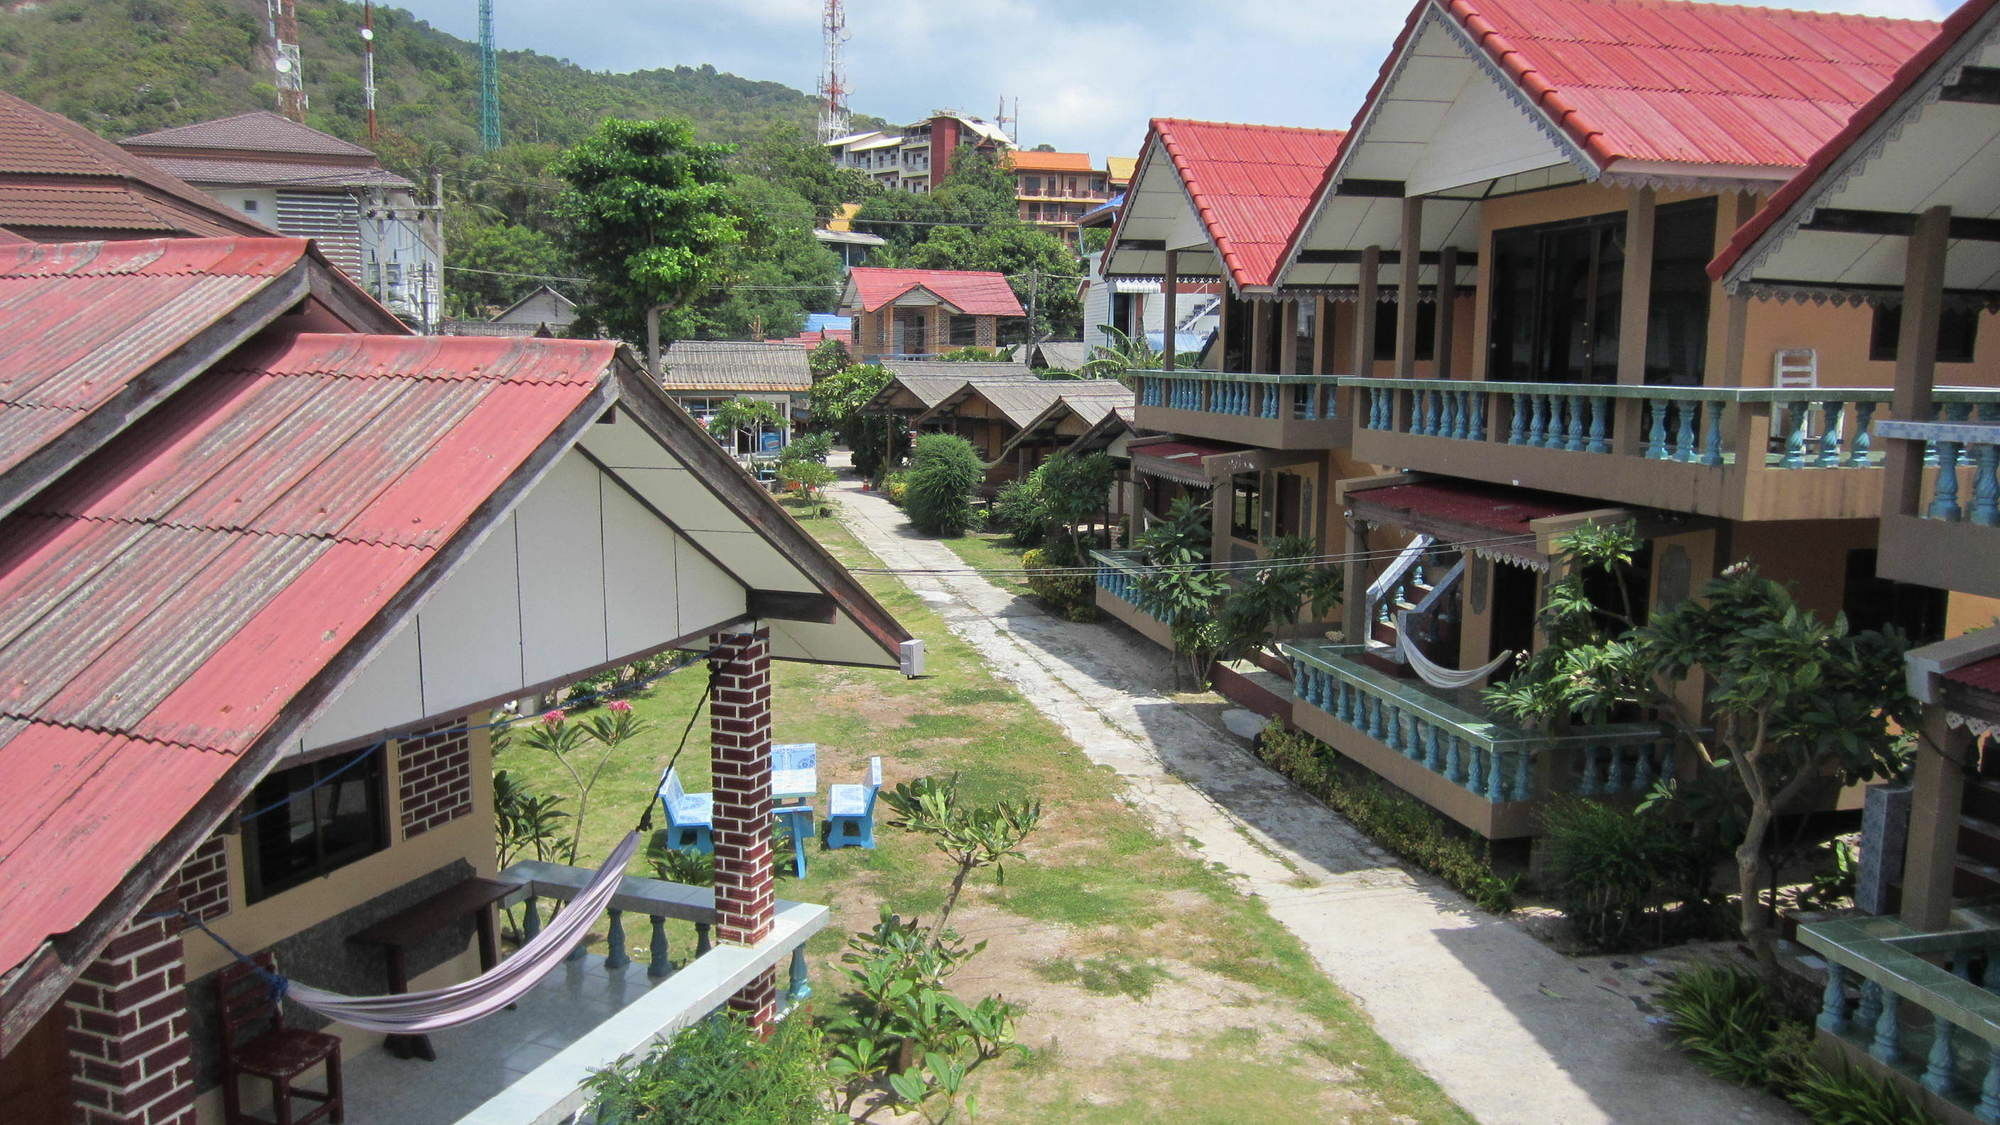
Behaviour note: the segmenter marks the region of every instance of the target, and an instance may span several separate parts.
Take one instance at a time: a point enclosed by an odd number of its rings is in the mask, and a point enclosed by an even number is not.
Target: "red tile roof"
[[[373,161],[376,154],[370,149],[305,125],[267,109],[127,137],[119,144],[137,147],[233,150],[247,152],[357,158]]]
[[[613,359],[611,342],[305,334],[248,346],[13,516],[0,522],[0,886],[35,888],[0,917],[0,968],[18,965],[49,937],[76,928],[356,637],[552,435],[590,404]]]
[[[1448,0],[1443,6],[1534,102],[1602,167],[1620,159],[1677,163],[1783,167],[1803,165],[1936,31],[1938,24],[1923,21],[1669,0]],[[1368,100],[1380,93],[1429,0],[1417,9]]]
[[[1812,155],[1805,168],[1782,186],[1751,218],[1735,231],[1722,253],[1707,267],[1710,277],[1719,281],[1764,234],[1821,182],[1836,161],[1886,114],[1963,35],[1989,13],[2000,0],[1969,0],[1949,16],[1929,42],[1905,61],[1888,83],[1847,120],[1847,124]]]
[[[1013,170],[1023,172],[1045,172],[1086,173],[1095,171],[1088,153],[1024,151],[1013,151],[1008,154]]]
[[[376,185],[407,188],[414,186],[407,178],[383,168],[321,162],[252,160],[206,157],[197,155],[169,156],[139,154],[163,171],[192,183],[238,185],[277,185],[311,187],[339,187]]]
[[[1289,240],[1312,205],[1318,187],[1340,150],[1345,131],[1155,118],[1150,130],[1167,152],[1215,246],[1238,288],[1272,284]],[[1151,137],[1142,151],[1151,152]]]
[[[267,235],[273,232],[224,204],[71,121],[0,92],[0,190],[0,226],[23,232],[51,231],[61,242],[93,237],[121,238],[166,233],[198,237]]]
[[[1471,526],[1503,536],[1529,535],[1529,521],[1603,507],[1601,502],[1571,496],[1483,484],[1440,480],[1370,489],[1349,494],[1350,501],[1421,516],[1447,523]]]
[[[1004,276],[996,272],[857,267],[850,272],[849,282],[862,312],[871,312],[920,287],[966,315],[986,315],[1002,317],[1022,317],[1025,311]]]

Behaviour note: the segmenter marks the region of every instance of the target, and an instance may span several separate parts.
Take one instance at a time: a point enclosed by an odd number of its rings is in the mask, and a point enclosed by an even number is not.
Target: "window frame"
[[[1253,544],[1261,542],[1261,489],[1257,474],[1242,474],[1232,478],[1230,487],[1231,497],[1230,535],[1234,539]]]
[[[1971,363],[1976,357],[1978,330],[1982,310],[1976,307],[1957,307],[1948,305],[1940,310],[1936,363]],[[1894,362],[1898,359],[1902,308],[1900,303],[1883,303],[1871,306],[1869,360],[1877,362]]]
[[[242,822],[241,842],[243,851],[246,904],[255,904],[311,882],[389,848],[390,839],[387,791],[386,747],[380,745],[345,754],[333,755],[267,774],[253,790],[246,807],[255,815]],[[339,810],[324,806],[326,801],[338,799],[344,791],[361,793],[367,822],[364,837],[329,852],[328,839]],[[296,837],[266,846],[267,835],[291,831],[292,820],[286,809],[302,798],[310,802],[313,823],[309,837]],[[266,874],[267,854],[297,848],[309,838],[313,855],[310,863],[275,874]]]

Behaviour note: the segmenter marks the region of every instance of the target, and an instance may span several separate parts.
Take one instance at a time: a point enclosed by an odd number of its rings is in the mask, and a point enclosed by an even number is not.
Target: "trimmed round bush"
[[[974,496],[985,474],[984,464],[969,442],[952,434],[926,434],[915,439],[904,506],[918,532],[939,537],[958,537],[975,525]]]

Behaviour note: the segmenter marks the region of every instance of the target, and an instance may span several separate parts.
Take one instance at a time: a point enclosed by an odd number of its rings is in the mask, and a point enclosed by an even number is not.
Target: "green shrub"
[[[984,477],[984,465],[973,446],[963,438],[946,434],[927,434],[918,437],[914,443],[905,506],[912,524],[922,533],[942,537],[955,537],[978,525],[973,504],[974,495]]]
[[[997,494],[992,511],[992,521],[995,527],[1008,533],[1010,542],[1018,547],[1037,547],[1047,540],[1048,508],[1043,486],[1044,475],[1040,467],[1023,478],[1003,484]]]
[[[1030,592],[1067,620],[1085,622],[1098,620],[1101,615],[1095,605],[1095,581],[1091,575],[1074,569],[1080,562],[1063,542],[1050,547],[1032,549],[1023,554],[1021,564],[1028,572],[1027,582]]]
[[[1701,902],[1706,900],[1706,883],[1721,856],[1711,835],[1697,832],[1659,812],[1619,808],[1578,797],[1564,795],[1549,802],[1540,813],[1547,856],[1546,881],[1563,911],[1586,940],[1603,947],[1615,947],[1633,940],[1640,923],[1651,921],[1655,941],[1663,937],[1668,900]]]
[[[1706,963],[1681,972],[1659,993],[1658,1004],[1667,1012],[1669,1031],[1701,1068],[1718,1077],[1745,1086],[1762,1085],[1771,1075],[1771,1051],[1779,1024],[1778,1013],[1758,976],[1740,967]]]
[[[1337,751],[1306,734],[1286,730],[1276,721],[1265,729],[1258,741],[1258,756],[1317,798],[1327,803],[1377,844],[1452,885],[1485,910],[1503,914],[1512,909],[1517,880],[1496,873],[1483,846],[1451,831],[1439,815],[1416,799],[1371,780],[1357,782],[1345,777],[1337,765]]]
[[[1939,1125],[1936,1118],[1926,1112],[1888,1078],[1871,1076],[1846,1066],[1830,1069],[1816,1065],[1809,1066],[1785,1098],[1817,1125]]]
[[[785,460],[808,460],[824,465],[832,451],[833,437],[829,432],[812,432],[798,435],[784,449]]]
[[[628,1057],[593,1075],[586,1081],[597,1123],[608,1125],[812,1125],[834,1120],[821,1099],[830,1086],[820,1034],[806,1019],[781,1020],[767,1039],[758,1035],[738,1016],[719,1014],[686,1029],[639,1060]]]

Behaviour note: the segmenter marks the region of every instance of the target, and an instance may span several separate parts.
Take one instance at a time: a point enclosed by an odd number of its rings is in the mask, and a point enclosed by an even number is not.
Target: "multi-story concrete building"
[[[126,138],[120,146],[175,177],[202,188],[247,215],[287,235],[312,238],[331,262],[418,331],[436,331],[441,312],[443,241],[440,209],[421,200],[417,184],[383,167],[373,151],[268,111],[256,111]]]
[[[938,110],[928,117],[903,127],[852,134],[825,142],[835,164],[862,171],[881,187],[922,193],[935,190],[950,172],[954,156],[961,147],[970,146],[984,153],[1010,152],[1014,144],[996,124],[953,110]]]
[[[1077,223],[1085,213],[1110,200],[1109,172],[1094,167],[1089,154],[1039,151],[1016,151],[1009,158],[1015,179],[1019,218],[1075,244],[1077,240]]]

